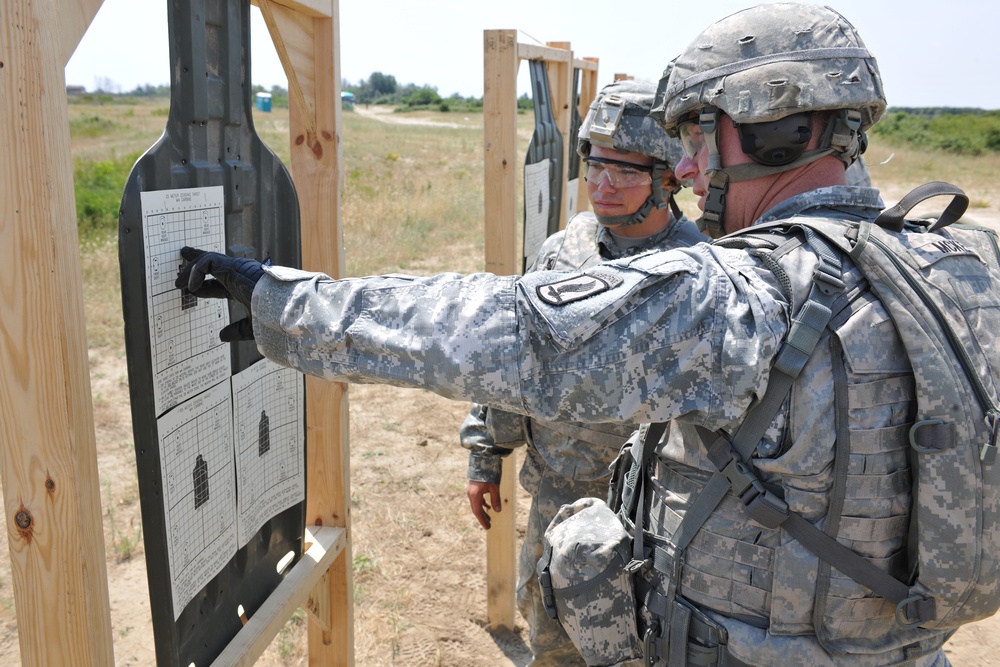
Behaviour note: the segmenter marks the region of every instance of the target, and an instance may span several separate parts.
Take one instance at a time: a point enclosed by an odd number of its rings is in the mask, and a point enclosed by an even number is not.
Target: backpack
[[[822,259],[809,297],[793,318],[791,329],[777,357],[767,391],[734,436],[699,429],[717,472],[689,509],[674,536],[674,562],[655,566],[668,574],[679,564],[684,548],[727,491],[740,498],[749,517],[768,528],[782,527],[817,557],[894,604],[899,627],[947,630],[993,615],[1000,607],[1000,464],[996,463],[1000,406],[996,374],[1000,369],[1000,245],[993,230],[954,222],[964,213],[968,200],[960,189],[937,181],[917,188],[873,221],[844,222],[804,216],[749,228],[716,242],[741,248],[742,238],[775,230],[802,232]],[[890,315],[912,365],[917,397],[917,417],[909,432],[913,486],[908,552],[910,579],[901,582],[794,513],[757,478],[751,456],[831,318],[831,305],[845,287],[839,279],[842,253],[850,256]],[[634,533],[634,561],[649,563],[642,530],[644,481],[662,428],[646,428],[620,467],[629,469],[614,482],[608,501]],[[916,204],[936,195],[953,195],[952,202],[938,220],[905,220],[905,216]]]
[[[914,486],[909,555],[913,581],[900,583],[840,546],[818,555],[896,605],[896,621],[902,627],[949,629],[993,615],[1000,607],[1000,464],[996,464],[1000,410],[996,374],[1000,369],[1000,252],[996,231],[970,225],[952,225],[964,212],[969,201],[961,190],[937,181],[917,188],[872,223],[863,222],[844,233],[844,226],[826,221],[795,221],[820,234],[853,259],[892,318],[912,365],[917,393],[917,420],[910,429],[911,471]],[[936,195],[953,195],[953,201],[938,220],[905,221],[905,215],[917,204]],[[906,224],[910,233],[900,234]]]

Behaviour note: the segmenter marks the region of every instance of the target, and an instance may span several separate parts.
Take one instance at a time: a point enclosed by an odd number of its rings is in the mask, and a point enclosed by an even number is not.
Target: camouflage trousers
[[[532,500],[519,562],[519,578],[516,592],[519,611],[529,626],[529,642],[533,657],[529,667],[572,666],[582,667],[586,664],[557,620],[550,618],[545,610],[536,572],[538,560],[542,557],[544,532],[561,506],[585,497],[607,498],[608,477],[592,481],[579,481],[559,475],[547,465],[534,447],[528,445],[525,461],[520,472],[520,484],[530,493]]]

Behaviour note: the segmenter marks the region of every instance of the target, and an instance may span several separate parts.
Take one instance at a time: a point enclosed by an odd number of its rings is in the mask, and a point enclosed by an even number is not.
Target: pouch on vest
[[[616,514],[601,499],[584,498],[562,507],[545,531],[543,555],[538,564],[539,579],[547,612],[559,621],[589,666],[610,666],[623,664],[642,657],[636,622],[636,604],[631,574],[625,569],[631,558],[631,538]]]

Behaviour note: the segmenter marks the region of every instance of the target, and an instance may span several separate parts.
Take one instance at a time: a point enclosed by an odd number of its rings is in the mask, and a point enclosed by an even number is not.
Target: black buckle
[[[895,619],[898,625],[903,628],[913,628],[934,617],[934,612],[933,601],[919,594],[915,594],[903,599],[896,605],[895,612]],[[930,611],[928,617],[924,618],[923,607],[928,607]],[[912,620],[908,614],[909,611],[914,611],[915,616]]]
[[[653,623],[646,631],[643,637],[643,663],[649,667],[654,667],[657,661],[656,644],[660,638],[659,627],[659,623]]]
[[[734,494],[744,506],[747,513],[753,520],[765,527],[774,529],[778,527],[788,518],[788,505],[783,500],[768,492],[763,484],[745,464],[734,456],[727,465],[720,470],[727,479]]]
[[[544,568],[539,572],[538,577],[542,592],[543,605],[548,616],[553,619],[557,619],[557,611],[550,573],[548,569]]]
[[[732,492],[746,504],[752,497],[745,501],[743,501],[744,494],[751,487],[758,493],[764,493],[763,486],[756,477],[741,460],[734,456],[725,467],[719,470],[726,478],[730,485]]]

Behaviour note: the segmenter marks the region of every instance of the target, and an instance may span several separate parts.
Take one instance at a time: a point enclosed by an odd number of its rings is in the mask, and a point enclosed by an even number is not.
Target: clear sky
[[[477,0],[340,0],[340,39],[342,78],[354,83],[377,71],[394,76],[399,84],[435,85],[441,95],[482,96],[483,86],[483,29],[517,29],[519,43],[570,42],[576,57],[599,57],[599,86],[610,82],[617,71],[656,82],[666,64],[712,22],[755,3],[750,0],[719,0],[691,3],[696,10],[682,10],[683,3],[600,0],[503,0],[488,3]],[[849,18],[878,60],[890,106],[944,106],[1000,109],[1000,4],[989,0],[830,0],[818,4],[828,4]],[[142,84],[169,84],[167,0],[106,0],[66,68],[67,84],[83,85],[90,91],[102,84],[114,91],[127,92]],[[252,59],[253,84],[288,86],[258,9],[253,8]],[[526,67],[520,67],[519,93],[528,90]]]

